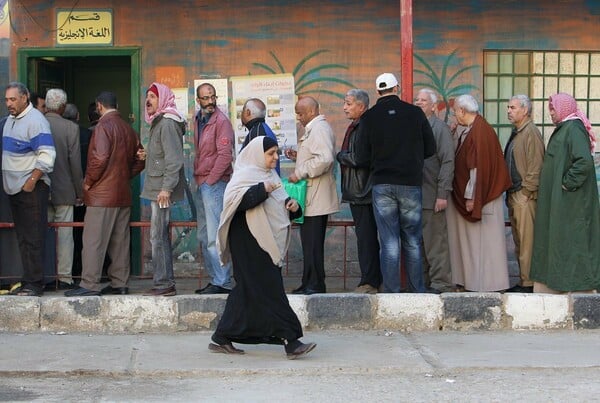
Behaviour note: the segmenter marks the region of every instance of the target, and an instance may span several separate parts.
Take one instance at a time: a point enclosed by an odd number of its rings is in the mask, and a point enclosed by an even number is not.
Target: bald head
[[[313,98],[309,96],[306,96],[299,99],[295,106],[295,112],[300,123],[305,127],[312,120],[319,115],[319,105],[317,101]]]

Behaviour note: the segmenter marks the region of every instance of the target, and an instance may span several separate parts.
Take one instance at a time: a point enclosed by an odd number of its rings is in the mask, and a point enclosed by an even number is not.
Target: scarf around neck
[[[223,206],[217,238],[217,247],[222,265],[231,260],[228,236],[231,222],[243,197],[249,188],[259,183],[272,182],[282,184],[279,176],[274,169],[267,169],[263,149],[263,143],[267,137],[261,136],[253,139],[241,152],[236,160],[233,174],[225,190]],[[279,188],[270,193],[265,201],[245,212],[248,226],[252,235],[263,250],[269,254],[274,264],[278,266],[282,265],[289,244],[290,234],[290,224],[289,213],[285,207],[285,202],[289,196],[281,185]]]
[[[148,114],[146,108],[144,108],[144,115],[146,123],[151,124],[154,119],[161,114],[178,122],[183,122],[184,118],[176,107],[174,94],[170,88],[163,84],[155,82],[150,85],[149,89],[154,86],[158,92],[158,108],[152,115]]]

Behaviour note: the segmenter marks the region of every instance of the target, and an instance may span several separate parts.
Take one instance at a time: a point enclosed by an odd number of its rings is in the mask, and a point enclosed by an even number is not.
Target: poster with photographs
[[[217,99],[217,106],[224,114],[228,115],[228,79],[222,79],[218,78],[216,79],[195,79],[193,92],[195,109],[194,111],[194,115],[200,110],[200,106],[197,100],[197,87],[204,83],[210,83],[215,88]]]
[[[281,161],[283,163],[289,162],[282,153],[285,148],[295,148],[297,143],[296,122],[294,107],[295,101],[295,94],[294,77],[290,74],[276,74],[274,75],[242,76],[230,78],[232,86],[231,120],[234,128],[236,147],[236,153],[238,153],[248,132],[241,120],[241,114],[245,101],[250,98],[258,98],[263,101],[267,108],[265,120],[276,136],[279,144]]]

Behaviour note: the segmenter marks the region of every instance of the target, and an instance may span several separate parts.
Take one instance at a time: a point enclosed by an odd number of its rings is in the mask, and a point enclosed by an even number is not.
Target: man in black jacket
[[[366,91],[359,89],[351,89],[345,96],[343,109],[346,117],[352,121],[346,132],[341,149],[336,157],[341,166],[341,181],[342,201],[349,203],[355,227],[359,264],[361,272],[361,279],[358,286],[353,292],[359,293],[376,294],[381,283],[381,277],[379,254],[379,245],[376,222],[374,217],[370,185],[368,183],[370,172],[368,155],[361,151],[361,145],[364,141],[364,126],[361,122],[361,117],[368,108],[369,104],[369,97]]]
[[[375,218],[381,242],[381,270],[383,278],[383,291],[397,293],[403,290],[400,279],[400,242],[405,255],[404,261],[408,279],[408,292],[425,292],[420,245],[422,233],[422,188],[424,159],[434,154],[436,148],[432,130],[423,111],[418,107],[402,101],[396,94],[399,86],[396,77],[390,73],[383,73],[376,80],[376,85],[379,96],[377,103],[362,116],[366,134],[365,148],[370,154],[372,193]]]

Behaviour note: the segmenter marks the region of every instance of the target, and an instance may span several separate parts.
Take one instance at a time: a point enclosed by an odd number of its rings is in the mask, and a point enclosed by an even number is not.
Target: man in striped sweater
[[[20,287],[13,292],[14,295],[30,296],[41,296],[43,292],[43,263],[45,236],[47,225],[47,209],[50,181],[48,174],[54,169],[55,150],[49,124],[42,113],[29,102],[29,91],[22,83],[14,82],[7,85],[5,95],[6,106],[9,114],[4,127],[2,139],[3,143],[2,159],[3,187],[9,198],[23,266],[23,275]]]

